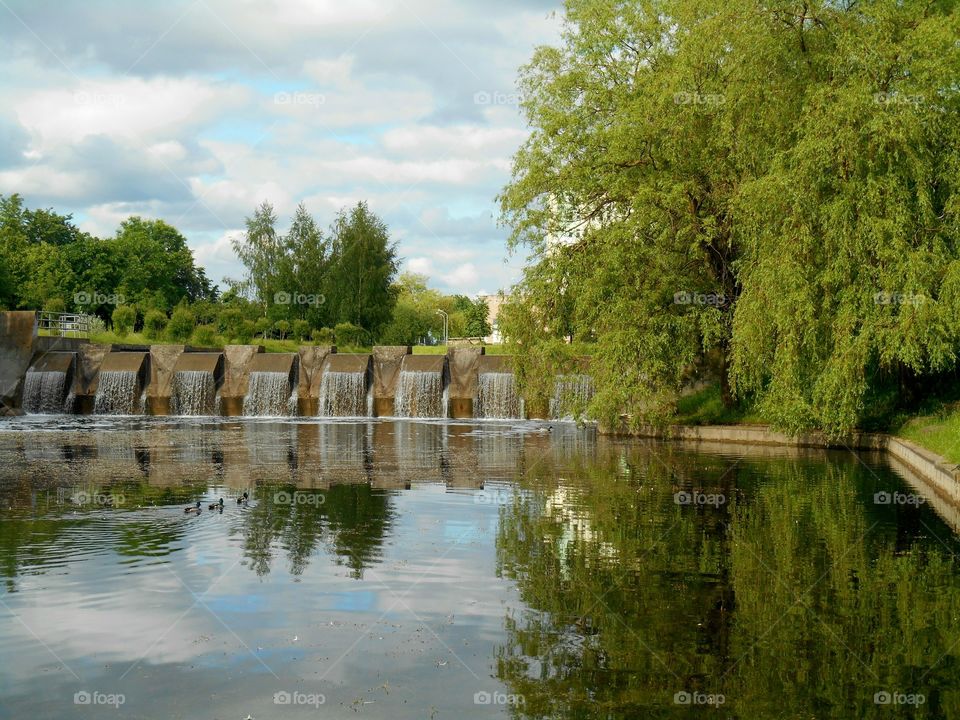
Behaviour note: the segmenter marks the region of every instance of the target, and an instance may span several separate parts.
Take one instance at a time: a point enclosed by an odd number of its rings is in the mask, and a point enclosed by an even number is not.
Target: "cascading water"
[[[25,375],[22,406],[24,411],[29,414],[59,414],[66,411],[65,393],[66,373],[55,371],[28,371]]]
[[[318,415],[322,417],[352,417],[367,416],[369,413],[365,372],[342,372],[328,371],[323,374],[319,395]]]
[[[591,376],[580,374],[558,376],[555,381],[554,396],[550,401],[549,406],[551,418],[558,419],[572,419],[576,413],[582,412],[587,403],[592,399],[594,392],[594,384]]]
[[[514,373],[509,372],[490,372],[479,374],[477,402],[475,416],[479,418],[522,418],[524,414],[523,402],[516,393]]]
[[[249,378],[248,392],[244,399],[243,406],[243,414],[247,416],[260,416],[277,417],[295,414],[295,399],[291,407],[291,399],[296,396],[291,393],[290,374],[285,372],[253,371]]]
[[[94,414],[132,415],[142,411],[141,395],[138,376],[136,372],[119,370],[100,371],[94,406]]]
[[[175,372],[173,380],[171,398],[171,414],[182,416],[200,416],[217,414],[218,399],[214,376],[211,372],[199,370],[184,370]]]
[[[440,418],[446,417],[446,394],[443,384],[443,372],[417,371],[401,370],[398,380],[395,397],[395,416],[402,417]]]

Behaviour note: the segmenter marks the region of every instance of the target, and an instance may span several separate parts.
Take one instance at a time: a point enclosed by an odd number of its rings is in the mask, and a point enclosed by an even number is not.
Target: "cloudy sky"
[[[72,213],[82,228],[102,236],[113,234],[122,219],[132,214],[165,219],[182,231],[213,281],[242,274],[228,242],[260,201],[272,201],[284,225],[301,200],[325,227],[339,207],[364,199],[387,221],[407,269],[428,274],[436,288],[472,294],[506,288],[518,275],[523,253],[508,259],[494,198],[509,176],[510,158],[527,133],[516,103],[516,74],[538,44],[555,43],[559,29],[559,0],[141,0],[0,0],[0,194],[21,193],[29,204]]]

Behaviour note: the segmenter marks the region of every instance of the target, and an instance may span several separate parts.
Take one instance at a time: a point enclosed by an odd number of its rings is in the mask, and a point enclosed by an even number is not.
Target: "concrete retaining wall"
[[[410,354],[413,349],[409,346],[375,346],[372,353],[373,373],[373,389],[374,415],[381,417],[394,415],[394,400],[401,364],[406,356]]]
[[[447,354],[447,360],[450,378],[448,388],[449,410],[451,417],[457,419],[474,417],[474,405],[478,390],[478,375],[480,364],[484,358],[484,347],[465,347],[449,347]]]

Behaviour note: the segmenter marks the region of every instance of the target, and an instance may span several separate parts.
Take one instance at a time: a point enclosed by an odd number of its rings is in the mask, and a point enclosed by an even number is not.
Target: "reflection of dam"
[[[165,486],[217,482],[236,488],[248,488],[260,483],[287,483],[306,488],[358,482],[393,488],[420,483],[439,483],[451,487],[480,488],[484,482],[508,481],[525,472],[534,472],[570,457],[570,445],[563,432],[504,432],[495,428],[455,423],[422,423],[407,421],[315,422],[252,421],[217,423],[196,420],[144,421],[132,424],[127,417],[99,421],[102,432],[31,429],[21,435],[0,471],[0,481],[33,482],[40,484],[98,484],[136,480]],[[587,431],[570,428],[569,434],[582,435]]]
[[[59,414],[290,417],[398,417],[436,419],[492,418],[497,419],[522,419],[528,416],[564,418],[582,410],[593,396],[593,384],[586,372],[587,359],[577,361],[578,372],[558,377],[554,397],[525,399],[516,384],[511,356],[486,356],[484,347],[451,347],[446,354],[412,354],[409,346],[376,347],[368,354],[338,353],[336,347],[301,347],[297,353],[266,353],[261,345],[228,345],[221,351],[208,351],[184,345],[98,345],[82,339],[38,336],[33,313],[0,312],[0,359],[7,359],[0,371],[0,384],[10,389],[0,400],[12,413]]]

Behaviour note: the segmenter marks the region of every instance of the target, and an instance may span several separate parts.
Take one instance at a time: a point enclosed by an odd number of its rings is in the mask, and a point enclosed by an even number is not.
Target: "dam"
[[[572,419],[572,408],[582,409],[592,396],[593,383],[586,371],[556,377],[552,398],[524,398],[515,380],[512,356],[485,354],[485,347],[450,347],[445,354],[413,354],[411,346],[377,346],[369,353],[338,353],[336,346],[301,346],[296,353],[267,353],[261,345],[227,345],[222,351],[177,344],[136,345],[98,344],[83,339],[39,336],[34,312],[0,312],[0,391],[4,414],[44,414],[259,417],[375,418],[520,420],[530,418]],[[589,361],[583,357],[578,365],[587,369]]]

